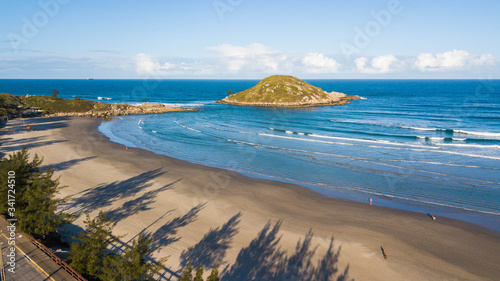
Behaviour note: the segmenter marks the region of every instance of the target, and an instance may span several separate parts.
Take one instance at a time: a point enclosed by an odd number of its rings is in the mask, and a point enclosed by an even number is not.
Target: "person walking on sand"
[[[433,221],[434,220],[436,220],[436,215],[434,213],[432,216]]]
[[[387,258],[388,254],[386,250],[384,249],[383,255],[384,253],[384,259],[387,260]]]
[[[369,202],[370,200],[370,205],[372,205],[372,198],[370,198],[370,199]]]

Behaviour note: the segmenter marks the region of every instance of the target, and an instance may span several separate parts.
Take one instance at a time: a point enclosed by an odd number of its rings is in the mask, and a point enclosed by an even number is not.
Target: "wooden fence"
[[[31,236],[27,235],[28,239],[36,246],[50,257],[54,261],[72,276],[76,279],[80,281],[88,281],[83,277],[71,267],[63,260],[56,255],[53,251],[41,243]]]

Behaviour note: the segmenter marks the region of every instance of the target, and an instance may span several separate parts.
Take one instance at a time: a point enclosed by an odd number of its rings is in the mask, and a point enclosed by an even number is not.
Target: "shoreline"
[[[116,234],[129,234],[123,240],[125,242],[142,231],[154,232],[162,229],[162,224],[179,215],[183,216],[199,204],[207,203],[197,214],[198,219],[178,229],[175,235],[180,239],[163,247],[158,255],[172,255],[167,265],[174,268],[183,250],[198,243],[206,232],[221,225],[238,212],[243,213],[239,227],[239,233],[235,235],[224,259],[228,263],[234,261],[241,247],[246,247],[267,222],[283,221],[281,246],[291,252],[298,240],[311,228],[315,234],[314,244],[320,244],[319,252],[325,252],[323,245],[333,234],[336,247],[342,246],[338,266],[341,272],[348,264],[350,277],[360,280],[417,280],[462,279],[493,280],[500,272],[496,265],[500,262],[500,233],[475,225],[453,219],[439,217],[437,221],[433,221],[424,214],[360,203],[344,199],[331,198],[301,186],[268,180],[247,177],[238,173],[191,163],[141,149],[131,148],[112,142],[97,130],[100,120],[84,118],[37,118],[25,120],[33,126],[34,132],[15,131],[17,121],[9,122],[2,130],[2,152],[10,152],[25,143],[30,151],[44,156],[44,164],[54,165],[57,175],[61,175],[61,183],[69,186],[61,195],[73,195],[74,199],[63,207],[71,212],[78,213],[86,210],[94,216],[98,208],[116,212],[122,216],[115,230]],[[147,208],[129,209],[127,204],[135,199],[140,199],[152,192],[155,197],[149,199]],[[380,245],[390,251],[390,262],[386,262],[380,254]],[[120,183],[131,188],[138,184],[142,189],[134,193],[122,188]],[[74,224],[82,226],[82,215]],[[110,192],[116,187],[120,192]]]
[[[262,179],[269,180],[273,182],[283,183],[300,186],[327,197],[332,198],[351,200],[363,204],[367,204],[371,196],[375,205],[399,210],[403,210],[423,214],[436,214],[440,217],[445,217],[469,223],[489,229],[500,233],[500,216],[495,214],[481,211],[457,207],[443,203],[437,203],[414,200],[407,198],[394,196],[390,196],[375,192],[372,193],[347,187],[337,186],[331,186],[319,184],[297,181],[291,179],[275,176],[270,176],[249,171],[234,169],[212,165],[208,165],[200,161],[193,161],[176,158],[163,151],[156,151],[139,146],[123,138],[116,136],[111,129],[112,126],[104,125],[105,122],[101,122],[98,126],[98,131],[113,142],[126,146],[137,148],[152,152],[157,155],[166,156],[185,161],[190,164],[196,164],[218,169],[221,169],[235,172],[252,179]]]
[[[338,100],[326,102],[308,103],[279,103],[273,102],[275,103],[267,102],[245,102],[231,101],[226,98],[215,101],[215,103],[222,104],[237,106],[243,106],[266,107],[289,108],[307,108],[311,107],[332,106],[337,106],[344,105],[348,103],[352,100],[358,100],[363,99],[358,96],[348,95],[344,96],[346,97],[342,97]]]

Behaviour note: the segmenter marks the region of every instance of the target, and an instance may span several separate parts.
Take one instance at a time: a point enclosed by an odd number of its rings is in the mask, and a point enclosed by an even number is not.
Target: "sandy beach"
[[[217,259],[222,261],[222,268],[234,263],[241,248],[247,247],[269,221],[272,226],[281,220],[279,248],[292,254],[298,241],[311,229],[313,234],[312,247],[317,247],[318,258],[327,251],[332,236],[336,251],[340,250],[337,266],[339,275],[348,268],[349,277],[358,280],[497,280],[500,275],[500,233],[482,227],[456,220],[440,217],[434,221],[426,214],[393,209],[346,200],[329,198],[300,186],[266,180],[250,178],[234,172],[194,164],[111,142],[96,129],[101,119],[54,117],[10,120],[2,129],[0,138],[2,155],[27,147],[32,152],[44,157],[44,164],[53,167],[62,184],[68,186],[60,196],[72,196],[72,200],[61,207],[64,211],[80,215],[74,225],[82,227],[86,212],[95,217],[99,209],[106,211],[118,221],[114,234],[126,234],[122,241],[127,244],[140,233],[152,234],[156,248],[155,258],[170,256],[167,265],[170,271],[164,273],[165,280],[178,280],[171,272],[178,272],[189,254],[198,256],[202,262],[210,263]],[[381,247],[388,251],[388,260],[383,257]],[[26,131],[25,124],[31,124],[32,130]]]

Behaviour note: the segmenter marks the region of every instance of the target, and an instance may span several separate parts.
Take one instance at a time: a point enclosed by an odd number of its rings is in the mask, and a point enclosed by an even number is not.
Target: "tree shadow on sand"
[[[337,265],[340,249],[335,252],[332,237],[326,253],[317,263],[313,263],[313,257],[318,247],[311,248],[313,234],[310,230],[304,238],[303,241],[299,240],[296,246],[295,252],[289,257],[286,251],[279,248],[279,242],[282,236],[278,236],[282,221],[278,221],[272,228],[270,221],[266,225],[248,247],[244,248],[240,251],[234,264],[223,271],[221,280],[227,281],[268,280],[310,280],[327,281],[332,280],[343,281],[348,280],[349,265],[339,276]]]
[[[88,157],[66,161],[55,164],[47,165],[43,167],[50,167],[52,170],[57,171],[61,171],[69,168],[82,162],[96,158],[95,156],[91,157]]]
[[[178,180],[155,190],[149,191],[138,197],[134,199],[128,201],[124,203],[121,207],[110,210],[108,214],[113,220],[117,222],[127,218],[132,215],[137,214],[138,212],[150,210],[151,208],[150,206],[156,201],[155,199],[159,193],[163,192],[163,191],[171,189],[173,185],[179,181]]]
[[[66,142],[66,140],[54,140],[50,141],[42,141],[22,144],[20,145],[2,146],[2,151],[6,153],[9,153],[18,151],[23,149],[24,148],[30,149],[33,148],[47,146],[58,143]]]
[[[1,130],[6,134],[10,134],[8,135],[19,133],[23,133],[28,131],[26,127],[28,125],[30,125],[32,131],[41,131],[68,127],[67,120],[68,122],[69,118],[61,117],[50,117],[48,118],[31,118],[19,120],[14,123],[7,123],[5,127]]]
[[[227,221],[223,226],[212,229],[195,245],[182,252],[181,257],[181,266],[184,267],[188,264],[189,259],[192,259],[192,263],[197,266],[213,267],[216,262],[222,262],[226,254],[227,249],[229,248],[232,241],[233,236],[239,232],[237,227],[243,213],[239,212]]]
[[[10,146],[15,144],[16,145],[25,145],[30,143],[42,141],[48,138],[45,136],[38,136],[36,137],[32,137],[20,139],[6,138],[4,138],[0,139],[0,146]],[[1,137],[4,134],[0,134]]]
[[[75,198],[66,204],[65,210],[76,208],[76,210],[72,213],[79,215],[110,206],[113,202],[136,195],[143,190],[149,188],[154,184],[150,181],[165,173],[159,169],[148,171],[123,181],[116,181],[109,184],[101,184],[96,187],[88,189],[73,195]],[[147,208],[148,204],[153,203],[153,197],[157,195],[160,192],[172,188],[172,185],[179,181],[178,180],[157,189],[148,194],[147,193],[136,199],[131,200],[126,203],[125,210],[118,210],[123,208],[116,209],[112,211],[112,215],[116,216],[115,219],[119,218],[123,220],[127,208],[130,210]],[[148,200],[141,203],[139,198],[143,197],[142,200]],[[145,206],[138,206],[142,204]]]
[[[206,203],[203,204],[200,204],[194,207],[188,212],[184,215],[180,217],[175,218],[159,228],[153,233],[151,235],[153,239],[151,247],[154,249],[159,249],[163,247],[167,246],[179,240],[182,237],[176,237],[179,227],[183,227],[192,222],[196,220],[200,211],[206,206]]]

